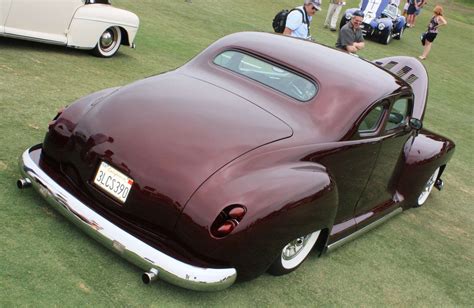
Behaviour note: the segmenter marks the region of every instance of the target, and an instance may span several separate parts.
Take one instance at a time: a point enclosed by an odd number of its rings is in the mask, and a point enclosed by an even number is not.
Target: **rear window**
[[[225,68],[256,81],[261,83],[300,101],[305,102],[310,100],[316,95],[318,88],[314,82],[306,78],[292,72],[286,69],[256,57],[237,51],[225,51],[217,56],[213,62],[217,65]]]

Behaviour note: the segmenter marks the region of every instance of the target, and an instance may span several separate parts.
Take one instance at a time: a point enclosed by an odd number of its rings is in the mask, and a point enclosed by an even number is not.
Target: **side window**
[[[399,98],[393,105],[392,109],[391,109],[387,123],[385,129],[386,131],[394,129],[403,126],[407,124],[407,118],[409,114],[408,114],[410,110],[409,99],[407,98]]]
[[[381,120],[383,114],[384,108],[382,105],[378,105],[369,112],[360,124],[358,128],[359,133],[365,133],[370,132],[376,130]]]

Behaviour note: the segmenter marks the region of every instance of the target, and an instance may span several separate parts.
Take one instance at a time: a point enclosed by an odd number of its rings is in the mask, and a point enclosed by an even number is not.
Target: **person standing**
[[[410,0],[407,0],[403,8],[403,11],[402,16],[406,17],[407,19],[409,4],[410,6]]]
[[[415,18],[415,14],[418,9],[423,6],[424,0],[410,0],[409,6],[407,12],[407,27],[410,28],[414,26]]]
[[[422,55],[418,57],[422,60],[426,59],[431,49],[433,42],[437,36],[440,26],[443,26],[447,24],[446,20],[443,16],[443,9],[440,5],[436,5],[433,11],[434,14],[429,22],[427,32],[423,36],[422,42],[424,46],[424,49]]]
[[[346,3],[341,0],[330,0],[330,2],[326,18],[324,24],[325,28],[329,27],[331,31],[336,31],[336,27],[340,12],[342,8],[345,4]]]
[[[417,16],[421,13],[422,8],[427,2],[427,0],[423,0],[420,5],[419,5],[417,10],[415,12],[411,26],[414,27],[415,27],[416,21]]]
[[[304,5],[296,8],[289,13],[286,20],[285,28],[282,34],[294,37],[306,39],[311,39],[310,30],[310,25],[313,17],[316,12],[321,10],[321,0],[305,0]]]
[[[365,46],[363,35],[360,27],[363,22],[364,14],[361,10],[356,10],[353,14],[351,21],[347,23],[340,29],[338,37],[336,44],[336,48],[341,49],[350,53],[355,53],[364,48]]]

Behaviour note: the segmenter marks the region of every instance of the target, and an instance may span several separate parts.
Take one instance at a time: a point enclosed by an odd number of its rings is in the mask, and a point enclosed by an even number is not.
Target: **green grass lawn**
[[[238,31],[271,31],[271,22],[276,12],[283,8],[289,8],[303,1],[243,0],[194,0],[190,3],[180,0],[114,0],[114,5],[136,12],[141,20],[136,51],[123,47],[114,59],[99,59],[81,51],[0,37],[0,306],[192,306],[325,306],[472,306],[474,302],[474,216],[472,207],[474,198],[474,155],[473,58],[474,8],[472,0],[440,0],[445,6],[448,25],[442,29],[425,64],[430,76],[430,91],[424,126],[453,139],[457,145],[456,152],[444,175],[445,188],[442,192],[434,191],[424,207],[407,211],[360,238],[319,259],[313,255],[294,273],[280,277],[264,275],[252,281],[238,284],[219,293],[201,293],[185,290],[160,281],[146,287],[140,280],[141,271],[95,242],[53,210],[31,190],[18,191],[15,184],[19,176],[17,161],[19,155],[29,146],[42,142],[47,124],[59,108],[84,95],[103,88],[123,85],[138,79],[178,67],[221,36]],[[407,30],[403,39],[386,46],[370,41],[360,55],[370,60],[395,55],[419,56],[423,50],[419,38],[430,17],[435,1],[431,1],[418,18],[416,28]],[[318,43],[334,46],[337,34],[322,28],[327,8],[327,0],[323,4],[324,11],[317,13],[311,32]],[[346,8],[355,6],[359,1],[351,0]]]

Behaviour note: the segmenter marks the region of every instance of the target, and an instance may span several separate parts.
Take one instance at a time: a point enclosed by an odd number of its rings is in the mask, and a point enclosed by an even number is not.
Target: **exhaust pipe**
[[[437,179],[434,185],[440,192],[443,189],[444,185],[444,184],[443,180],[439,178],[440,179]]]
[[[17,180],[17,186],[19,189],[23,189],[31,187],[31,181],[27,178],[22,179],[24,178]]]
[[[142,279],[143,283],[148,284],[149,284],[154,281],[158,279],[158,270],[154,268],[153,268],[148,271],[149,272],[144,272],[142,275]]]

